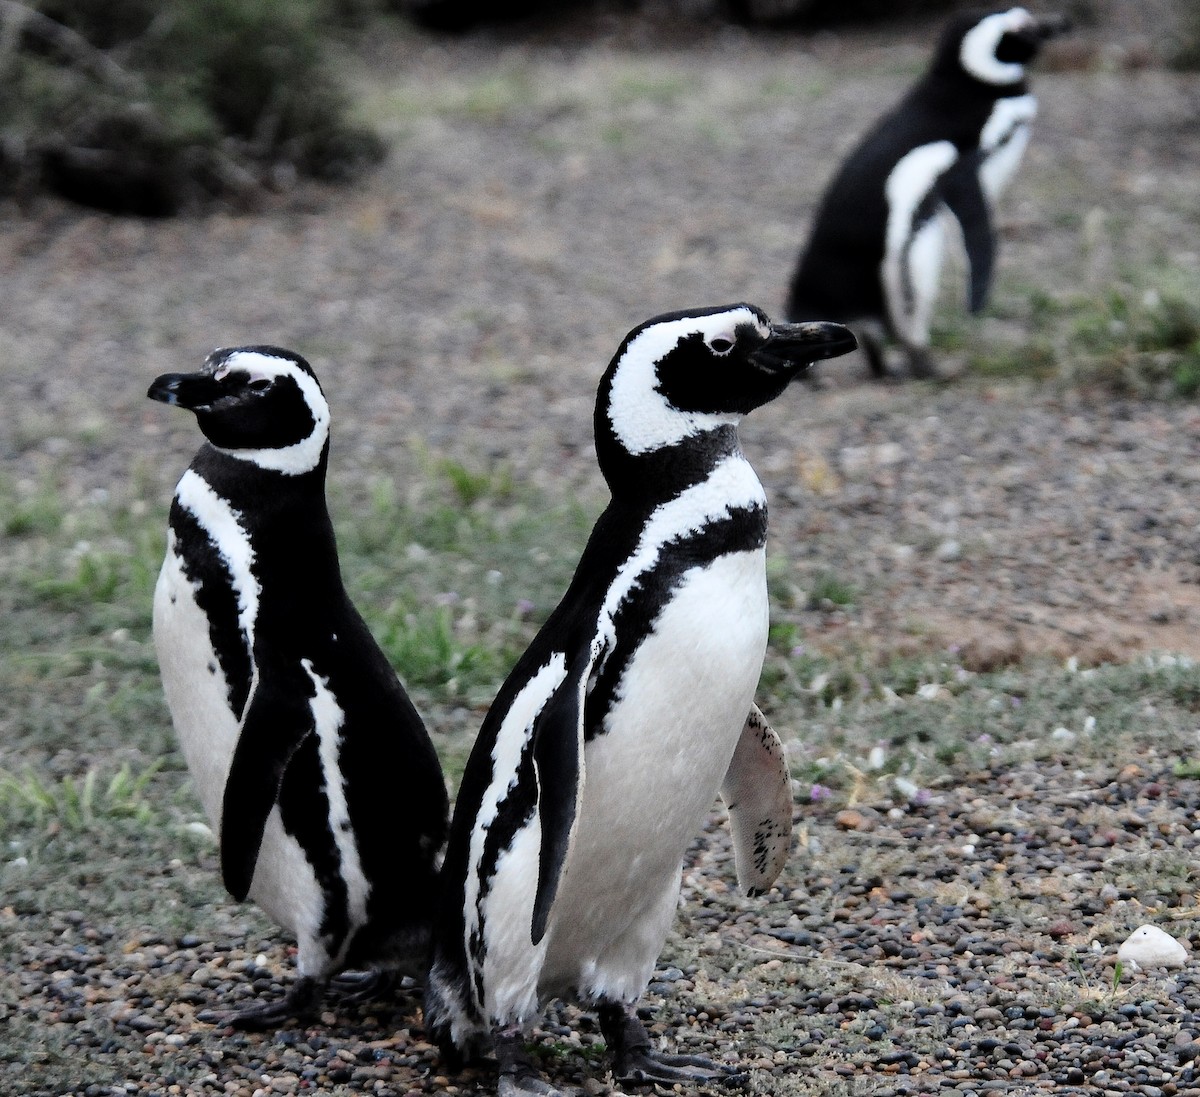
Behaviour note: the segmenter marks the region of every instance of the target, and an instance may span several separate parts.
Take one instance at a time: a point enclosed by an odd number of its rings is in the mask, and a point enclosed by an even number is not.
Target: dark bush
[[[81,203],[124,212],[161,216],[218,197],[243,196],[292,174],[339,180],[350,178],[383,155],[378,138],[348,123],[348,97],[331,72],[327,56],[331,25],[321,0],[44,0],[36,12],[20,0],[0,0],[0,99],[8,107],[0,127],[0,189],[19,192],[45,187]]]

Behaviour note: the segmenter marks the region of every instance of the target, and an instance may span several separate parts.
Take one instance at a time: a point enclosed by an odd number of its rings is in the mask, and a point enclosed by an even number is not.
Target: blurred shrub
[[[24,193],[42,186],[82,203],[123,212],[164,215],[218,196],[242,196],[296,174],[331,180],[348,179],[383,156],[380,140],[348,122],[349,102],[327,59],[333,19],[320,0],[43,0],[36,11],[24,0],[0,0],[0,99],[7,107],[0,125],[0,190]],[[344,16],[353,6],[342,0],[337,13]]]
[[[1191,71],[1200,71],[1200,5],[1196,5],[1195,0],[1180,0],[1180,13],[1179,24],[1170,58],[1172,66],[1180,70]]]

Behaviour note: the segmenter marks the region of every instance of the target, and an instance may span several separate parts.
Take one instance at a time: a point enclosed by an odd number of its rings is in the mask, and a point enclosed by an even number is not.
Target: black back
[[[789,320],[826,319],[844,321],[887,315],[879,273],[884,254],[888,209],[883,186],[892,170],[909,151],[932,142],[950,141],[962,156],[978,148],[982,129],[998,99],[1027,93],[1026,81],[997,85],[982,82],[965,71],[957,59],[962,38],[988,12],[976,12],[956,17],[946,26],[926,73],[891,110],[881,117],[840,166],[818,205],[807,244],[801,255],[789,287],[786,310]],[[1001,60],[1026,60],[1016,55],[1017,46],[1007,47],[1003,38]]]

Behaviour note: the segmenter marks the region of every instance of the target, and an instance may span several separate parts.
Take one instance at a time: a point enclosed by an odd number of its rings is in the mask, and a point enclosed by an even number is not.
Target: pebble
[[[1146,924],[1137,928],[1119,947],[1117,957],[1121,962],[1130,966],[1133,971],[1160,967],[1173,968],[1184,966],[1187,959],[1187,951],[1183,945],[1157,926]]]

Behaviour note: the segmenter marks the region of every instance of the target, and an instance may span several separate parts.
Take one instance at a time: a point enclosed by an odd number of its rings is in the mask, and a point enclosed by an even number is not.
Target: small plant
[[[43,827],[52,821],[71,831],[84,831],[91,828],[98,819],[134,819],[140,822],[150,822],[154,812],[144,797],[146,786],[160,767],[156,762],[136,776],[126,764],[101,787],[99,770],[93,767],[84,774],[81,780],[68,776],[48,782],[31,769],[24,770],[19,776],[0,771],[0,819],[9,830],[20,823]]]
[[[812,610],[853,605],[857,593],[855,587],[830,572],[823,572],[815,575],[809,586],[807,597],[807,607]]]
[[[1179,11],[1179,23],[1169,60],[1174,68],[1185,71],[1200,71],[1200,11],[1195,5],[1179,0],[1177,7]]]
[[[510,497],[513,492],[513,481],[511,469],[503,465],[481,471],[473,471],[457,460],[446,458],[439,462],[437,468],[440,473],[452,487],[459,502],[465,506],[470,506],[486,498],[501,500]]]
[[[1095,384],[1124,396],[1192,398],[1200,391],[1200,303],[1174,288],[1152,288],[1137,292],[1127,287],[1116,287],[1100,299],[1079,305],[1069,329],[1064,357],[1068,362],[1068,374],[1078,383]]]

